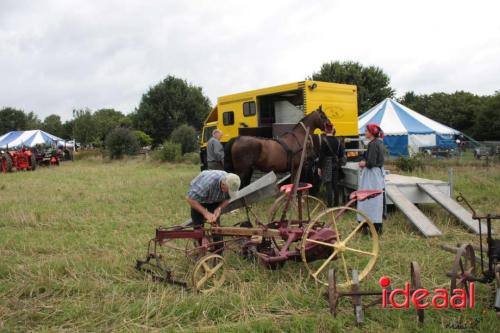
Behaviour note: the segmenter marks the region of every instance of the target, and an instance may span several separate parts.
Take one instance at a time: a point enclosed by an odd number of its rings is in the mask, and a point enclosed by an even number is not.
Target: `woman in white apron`
[[[363,159],[358,163],[361,170],[361,175],[358,190],[385,190],[385,180],[384,178],[385,172],[383,167],[384,163],[384,147],[383,140],[384,134],[381,128],[375,124],[367,124],[365,132],[365,138],[370,140],[368,147]],[[357,209],[363,212],[370,218],[379,234],[382,234],[382,227],[384,207],[384,194],[357,203]],[[360,215],[357,220],[361,220]]]

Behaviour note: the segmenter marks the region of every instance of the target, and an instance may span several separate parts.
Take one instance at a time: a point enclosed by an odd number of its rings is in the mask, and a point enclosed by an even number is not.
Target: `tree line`
[[[211,109],[211,104],[201,87],[190,84],[185,80],[169,75],[163,80],[150,88],[142,96],[138,106],[132,113],[126,114],[114,109],[100,109],[96,110],[84,109],[73,110],[73,119],[62,122],[60,115],[52,114],[41,121],[34,112],[26,112],[10,107],[0,108],[0,135],[13,130],[41,129],[60,137],[67,139],[74,138],[83,144],[91,144],[98,147],[104,145],[108,134],[115,128],[122,128],[139,131],[135,134],[154,145],[158,145],[172,138],[174,130],[183,126],[182,135],[199,132],[204,121]],[[417,94],[411,91],[404,94],[399,100],[403,104],[435,120],[460,131],[478,140],[500,140],[500,91],[492,95],[482,96],[463,91],[450,93]],[[395,98],[395,91],[390,84],[390,78],[381,68],[374,66],[364,66],[360,63],[351,61],[343,62],[336,61],[324,64],[308,78],[321,81],[352,84],[357,85],[359,113],[361,114],[387,97]],[[190,142],[186,146],[192,147],[194,143]]]

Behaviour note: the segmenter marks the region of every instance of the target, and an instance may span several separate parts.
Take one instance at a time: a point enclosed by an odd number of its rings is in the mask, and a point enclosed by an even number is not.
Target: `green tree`
[[[320,81],[349,84],[353,84],[357,86],[358,102],[358,108],[360,114],[372,107],[386,98],[394,96],[395,92],[390,86],[390,78],[380,67],[370,66],[366,67],[357,62],[348,61],[344,62],[334,61],[335,62],[326,63],[322,65],[319,71],[312,74],[312,79]]]
[[[492,140],[496,141],[500,140],[500,91],[497,91],[493,96],[489,96],[485,98],[484,108],[476,115],[474,128],[472,130],[472,135],[475,139],[480,140]]]
[[[133,131],[133,132],[137,139],[141,147],[151,146],[149,145],[151,145],[153,141],[151,137],[142,131],[138,130]]]
[[[468,92],[460,91],[453,93],[434,93],[427,95],[417,95],[413,92],[407,92],[399,101],[408,107],[432,119],[469,135],[474,135],[474,127],[477,120],[477,116],[483,112],[487,98],[486,96],[478,96]]]
[[[63,125],[61,121],[61,117],[59,115],[53,114],[51,115],[50,115],[45,118],[41,127],[43,130],[51,134],[59,137],[64,138],[64,130]]]
[[[106,149],[111,159],[119,159],[126,155],[132,155],[136,154],[139,149],[139,144],[136,137],[130,129],[119,127],[117,127],[110,132],[106,137],[105,143]]]
[[[62,134],[61,138],[68,139],[73,139],[74,137],[73,128],[74,130],[74,120],[69,120],[65,122],[64,122],[62,126]]]
[[[27,122],[26,115],[22,110],[15,109],[10,107],[7,107],[0,110],[0,135],[4,134],[11,131],[21,130],[25,130]]]
[[[26,125],[24,129],[25,130],[36,130],[41,128],[42,127],[42,123],[38,117],[34,112],[30,112],[26,114]]]
[[[73,127],[72,131],[76,140],[82,144],[89,144],[97,142],[95,141],[100,141],[97,133],[95,129],[95,122],[92,113],[89,109],[82,109],[78,110],[73,110],[73,114],[74,118],[72,122]]]
[[[95,127],[95,134],[94,138],[99,141],[104,142],[105,138],[114,128],[119,127],[130,127],[125,125],[130,125],[127,121],[127,117],[122,113],[113,109],[101,109],[94,112],[92,116]]]
[[[187,124],[192,126],[197,129],[200,129],[205,118],[210,110],[210,103],[208,98],[203,95],[202,88],[189,84],[184,80],[172,76],[168,76],[162,81],[149,89],[147,93],[143,94],[141,101],[138,107],[132,117],[134,121],[134,127],[147,133],[153,138],[155,144],[158,144],[169,138],[172,131],[179,126],[183,124]]]
[[[171,139],[172,142],[177,143],[181,145],[182,154],[195,151],[197,147],[197,143],[196,130],[192,126],[186,125],[181,125],[172,132]]]

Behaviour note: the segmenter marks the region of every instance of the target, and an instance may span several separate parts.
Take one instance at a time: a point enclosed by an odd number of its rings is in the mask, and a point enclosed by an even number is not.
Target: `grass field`
[[[366,311],[366,324],[356,328],[349,300],[342,300],[338,317],[332,319],[323,295],[325,290],[314,284],[301,263],[287,263],[282,270],[269,271],[254,263],[234,256],[229,258],[229,282],[218,292],[207,295],[198,295],[179,287],[157,283],[134,269],[135,259],[145,255],[147,241],[153,236],[154,228],[161,225],[174,225],[186,221],[189,213],[184,197],[190,180],[197,174],[198,166],[164,165],[143,161],[130,160],[121,162],[81,161],[65,164],[58,168],[41,169],[34,172],[0,175],[0,332],[152,331],[253,332],[335,332],[346,331],[387,332],[398,331],[445,332],[470,331],[499,332],[500,322],[489,308],[492,286],[477,284],[476,308],[472,310],[427,310],[424,327],[417,324],[414,310],[385,310],[375,307]],[[385,223],[381,246],[381,255],[375,269],[362,284],[363,288],[378,289],[377,279],[384,274],[390,276],[396,288],[409,279],[409,266],[412,259],[421,263],[423,287],[433,289],[449,282],[444,273],[452,266],[453,256],[439,248],[440,244],[461,241],[477,241],[477,236],[469,233],[437,206],[424,206],[424,210],[444,233],[442,238],[425,239],[397,212],[393,212]],[[487,168],[473,165],[455,167],[455,192],[462,191],[481,212],[500,212],[500,168],[493,166]],[[446,180],[447,172],[445,167],[433,166],[416,174]],[[261,208],[259,214],[266,215]]]

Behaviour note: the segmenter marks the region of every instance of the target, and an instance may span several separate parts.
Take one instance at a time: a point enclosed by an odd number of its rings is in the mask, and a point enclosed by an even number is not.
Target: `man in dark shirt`
[[[344,154],[344,149],[339,140],[334,136],[335,130],[332,125],[327,124],[325,127],[326,136],[322,136],[321,139],[320,162],[319,160],[320,169],[318,170],[319,174],[322,178],[322,182],[325,184],[325,188],[327,199],[327,203],[328,207],[339,206],[339,191],[338,186],[340,163],[342,161]]]

